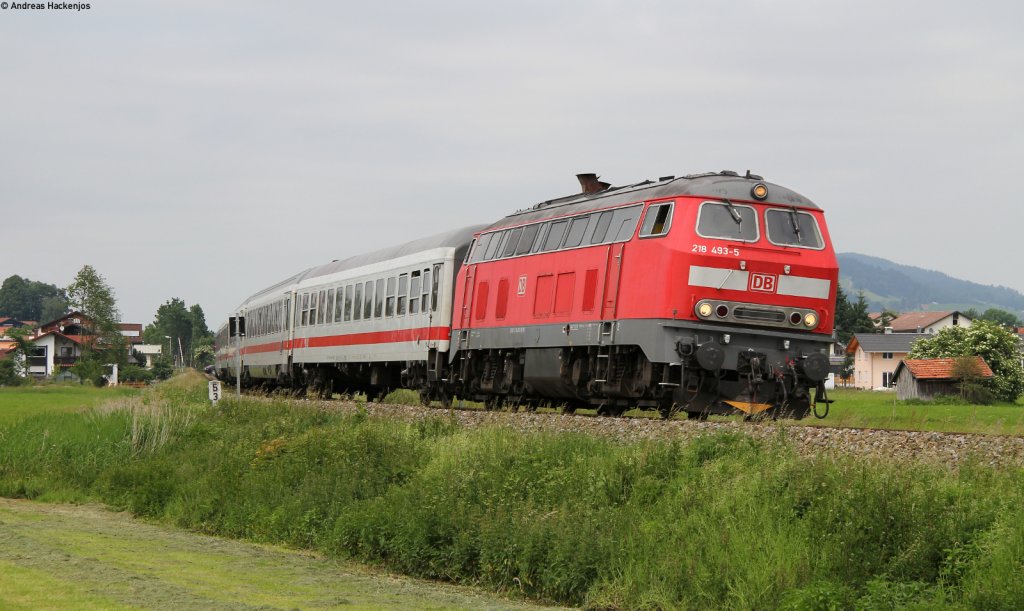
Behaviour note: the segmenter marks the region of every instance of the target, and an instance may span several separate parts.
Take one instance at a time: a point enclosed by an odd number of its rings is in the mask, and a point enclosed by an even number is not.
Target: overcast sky
[[[150,323],[158,306],[173,296],[203,306],[212,329],[248,294],[315,264],[473,223],[494,221],[512,210],[579,190],[573,174],[591,171],[614,184],[702,171],[749,169],[815,200],[824,210],[837,251],[869,254],[1024,291],[1020,254],[1024,221],[1024,6],[1019,2],[556,2],[123,2],[91,0],[89,10],[0,10],[0,280],[14,273],[65,287],[84,263],[93,265],[113,285],[125,321]]]

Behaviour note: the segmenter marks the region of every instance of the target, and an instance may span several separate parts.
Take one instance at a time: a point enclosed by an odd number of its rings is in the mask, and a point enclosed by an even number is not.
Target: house
[[[66,369],[74,365],[83,353],[83,346],[87,346],[95,342],[97,338],[89,332],[90,321],[87,316],[76,310],[39,326],[30,338],[33,348],[27,356],[27,374],[36,377],[47,377],[56,376]],[[129,355],[134,347],[141,346],[143,340],[141,336],[142,325],[137,323],[120,323],[119,327],[122,335],[126,337]],[[158,345],[155,352],[160,353]]]
[[[934,312],[912,312],[904,313],[892,320],[889,324],[893,333],[925,333],[934,334],[947,327],[954,326],[971,327],[972,320],[958,311],[936,311]]]
[[[936,358],[934,359],[908,359],[900,362],[894,374],[894,382],[899,400],[914,398],[929,400],[941,395],[954,395],[959,393],[960,376],[957,371],[957,358]],[[980,378],[987,379],[994,377],[993,372],[981,356],[970,357],[976,375]]]
[[[854,388],[871,389],[890,388],[897,365],[908,355],[914,342],[927,335],[916,333],[887,333],[882,334],[864,333],[855,334],[847,347],[847,352],[854,355],[853,384]]]

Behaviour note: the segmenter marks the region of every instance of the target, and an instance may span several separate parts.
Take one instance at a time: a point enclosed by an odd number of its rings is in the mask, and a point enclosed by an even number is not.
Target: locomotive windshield
[[[727,203],[705,202],[701,206],[697,223],[697,232],[701,237],[756,242],[759,237],[756,211],[751,207]]]
[[[815,249],[820,249],[824,246],[816,220],[811,214],[790,209],[768,209],[766,215],[767,237],[772,244]]]

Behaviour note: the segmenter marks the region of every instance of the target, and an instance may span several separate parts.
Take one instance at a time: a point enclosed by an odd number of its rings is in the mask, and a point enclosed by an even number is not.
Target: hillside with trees
[[[887,309],[895,311],[930,309],[972,309],[979,313],[992,308],[1009,312],[1019,317],[1024,313],[1024,294],[1008,287],[983,285],[978,283],[954,278],[942,272],[895,263],[886,259],[855,253],[841,253],[836,256],[839,262],[841,282],[848,295],[863,293],[870,309],[876,311]]]

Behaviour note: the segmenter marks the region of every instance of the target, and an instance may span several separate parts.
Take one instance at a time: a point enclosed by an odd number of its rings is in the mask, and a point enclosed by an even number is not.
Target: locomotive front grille
[[[783,310],[773,309],[755,308],[747,306],[735,307],[733,311],[733,316],[738,320],[771,324],[779,324],[785,322],[786,318],[786,314]]]

